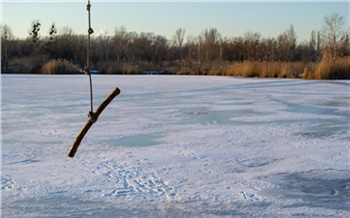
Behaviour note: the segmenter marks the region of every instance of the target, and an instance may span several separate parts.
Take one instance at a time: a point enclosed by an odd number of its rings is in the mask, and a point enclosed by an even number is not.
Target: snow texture
[[[67,153],[76,136],[85,123],[90,106],[88,77],[83,75],[50,76],[36,75],[2,75],[2,174],[1,179],[2,217],[292,217],[296,216],[319,217],[350,217],[350,149],[349,145],[350,109],[350,81],[313,81],[282,79],[246,79],[227,77],[163,76],[119,76],[93,75],[94,109],[117,85],[122,91],[105,110],[84,138],[74,158],[67,157]]]

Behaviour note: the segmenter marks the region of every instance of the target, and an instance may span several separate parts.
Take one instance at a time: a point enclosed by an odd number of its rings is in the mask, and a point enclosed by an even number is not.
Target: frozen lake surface
[[[312,81],[281,79],[245,79],[225,77],[159,76],[109,76],[93,75],[94,103],[95,109],[116,86],[122,91],[105,110],[84,138],[74,159],[67,157],[67,153],[76,136],[85,123],[90,106],[88,77],[83,75],[65,76],[19,75],[2,75],[2,167],[1,188],[3,217],[214,217],[290,217],[294,216],[323,217],[329,216],[350,217],[350,106],[350,81]]]

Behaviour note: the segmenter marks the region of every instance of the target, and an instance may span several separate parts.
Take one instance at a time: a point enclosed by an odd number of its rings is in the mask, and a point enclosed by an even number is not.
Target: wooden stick
[[[116,87],[109,95],[101,104],[94,113],[90,114],[88,121],[86,123],[77,136],[70,149],[68,153],[68,156],[72,158],[73,158],[81,142],[85,135],[93,124],[93,123],[97,121],[98,118],[103,111],[107,106],[116,96],[120,94],[120,90]]]

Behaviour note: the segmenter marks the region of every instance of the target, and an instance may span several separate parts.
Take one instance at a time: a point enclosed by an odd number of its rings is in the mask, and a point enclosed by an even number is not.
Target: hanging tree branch
[[[94,119],[92,119],[90,115],[88,120],[77,136],[71,147],[71,148],[68,153],[68,156],[73,158],[81,142],[85,135],[93,124],[96,122],[99,116],[102,112],[107,106],[114,98],[116,96],[120,93],[120,90],[116,87],[110,94],[102,103],[97,109],[95,113],[93,113],[94,115]]]

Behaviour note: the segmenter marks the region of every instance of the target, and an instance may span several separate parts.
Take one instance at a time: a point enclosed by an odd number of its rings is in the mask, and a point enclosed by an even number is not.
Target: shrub
[[[27,74],[27,73],[32,74],[36,74],[40,73],[42,65],[47,62],[48,59],[46,55],[34,55],[36,56],[24,57],[14,58],[10,60],[9,61],[8,68],[6,72],[6,73],[10,73]]]
[[[9,62],[9,66],[8,73],[13,73],[17,74],[30,73],[32,72],[32,67],[30,63],[31,63],[30,58],[26,57],[20,57],[22,58],[17,58],[10,61]]]

